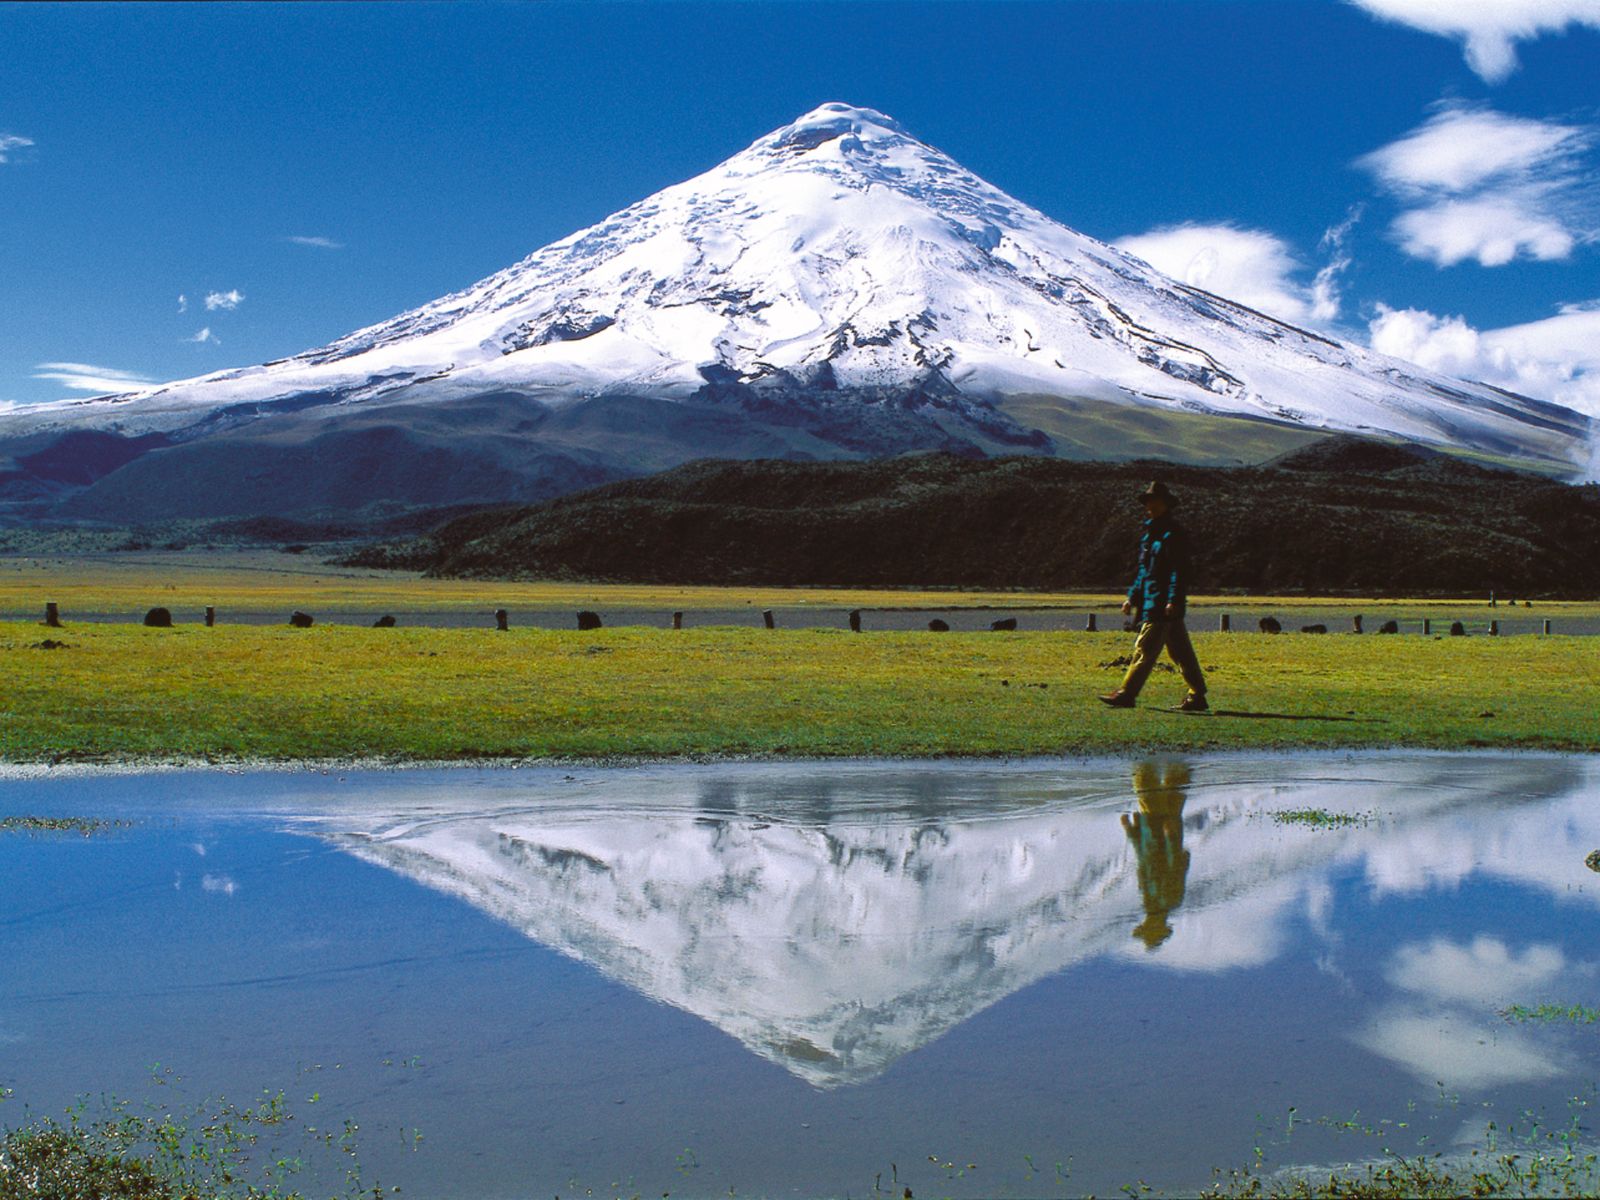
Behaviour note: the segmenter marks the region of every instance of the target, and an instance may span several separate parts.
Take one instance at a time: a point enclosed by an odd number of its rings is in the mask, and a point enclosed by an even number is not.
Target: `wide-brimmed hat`
[[[1138,497],[1141,502],[1151,499],[1158,499],[1164,502],[1167,506],[1172,507],[1176,505],[1177,499],[1168,489],[1164,482],[1158,481],[1152,481],[1148,486]]]

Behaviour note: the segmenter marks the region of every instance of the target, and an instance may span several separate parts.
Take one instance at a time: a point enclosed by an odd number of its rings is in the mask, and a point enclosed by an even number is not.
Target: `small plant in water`
[[[1276,823],[1282,825],[1300,825],[1323,829],[1368,825],[1375,819],[1376,813],[1336,813],[1326,809],[1309,808],[1275,811],[1270,814]]]
[[[289,1126],[295,1121],[280,1093],[266,1093],[254,1104],[237,1105],[220,1099],[185,1108],[151,1103],[142,1109],[125,1100],[82,1101],[66,1111],[64,1119],[33,1117],[0,1133],[0,1200],[303,1200],[305,1193],[290,1184],[290,1178],[308,1169],[308,1161],[292,1149]],[[362,1184],[353,1142],[354,1125],[347,1124],[344,1138],[315,1140],[338,1152],[344,1187],[335,1196],[376,1200],[391,1191]],[[179,1082],[169,1073],[158,1073],[154,1082],[161,1087]],[[319,1196],[332,1186],[326,1180],[316,1187]]]
[[[1561,1022],[1570,1022],[1574,1024],[1593,1024],[1600,1020],[1600,1008],[1577,1004],[1568,1006],[1548,1003],[1535,1006],[1513,1005],[1501,1011],[1501,1016],[1508,1021],[1550,1024]]]
[[[115,828],[127,827],[129,822],[80,817],[48,817],[21,815],[0,818],[0,832],[15,832],[35,834],[46,833],[73,833],[86,837]]]

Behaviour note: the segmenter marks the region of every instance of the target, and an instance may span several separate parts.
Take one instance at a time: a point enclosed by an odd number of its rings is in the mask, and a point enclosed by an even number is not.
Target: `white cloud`
[[[1500,83],[1518,67],[1515,42],[1561,32],[1574,25],[1600,29],[1600,0],[1349,0],[1378,18],[1463,42],[1467,65],[1488,83]]]
[[[1372,349],[1457,377],[1484,381],[1513,391],[1562,404],[1600,418],[1600,300],[1586,304],[1565,306],[1553,317],[1514,326],[1485,330],[1476,329],[1459,316],[1442,316],[1420,309],[1394,309],[1381,304],[1369,326]]]
[[[203,344],[208,343],[218,343],[220,339],[217,338],[209,327],[204,327],[191,337],[183,339],[188,342]]]
[[[178,312],[180,315],[187,312],[188,306],[187,296],[181,293],[178,298]]]
[[[1302,267],[1287,244],[1271,232],[1240,228],[1230,224],[1185,223],[1119,239],[1115,244],[1174,278],[1290,322],[1327,321],[1337,312],[1337,297],[1332,274],[1324,283],[1324,293],[1320,298],[1311,289],[1294,281]]]
[[[1383,1010],[1352,1038],[1356,1044],[1394,1063],[1425,1085],[1441,1083],[1451,1088],[1485,1089],[1513,1083],[1527,1083],[1552,1078],[1563,1073],[1551,1055],[1525,1034],[1486,1028],[1481,1018],[1462,1011],[1412,1012],[1398,1008]]]
[[[205,874],[202,879],[202,887],[204,891],[231,897],[238,891],[238,884],[231,876],[223,875]]]
[[[1537,202],[1530,203],[1523,197],[1502,196],[1460,201],[1452,200],[1403,213],[1393,222],[1393,232],[1406,253],[1445,267],[1474,258],[1485,268],[1506,265],[1521,255],[1541,262],[1568,258],[1577,238],[1558,218],[1540,211]]]
[[[48,362],[37,364],[32,378],[59,383],[70,389],[101,394],[123,393],[138,390],[157,381],[129,371],[75,362]]]
[[[1589,131],[1581,127],[1506,115],[1490,110],[1451,105],[1441,108],[1424,124],[1402,138],[1356,160],[1390,188],[1424,196],[1432,192],[1461,193],[1498,178],[1519,177],[1544,169],[1563,167],[1591,141]]]
[[[27,148],[35,145],[32,139],[18,135],[0,134],[0,164],[9,161],[9,153],[14,150]]]
[[[325,236],[290,235],[282,239],[290,243],[304,246],[327,249],[343,249],[343,244]]]
[[[1519,954],[1497,938],[1481,935],[1465,946],[1443,938],[1402,946],[1395,954],[1385,975],[1394,986],[1443,1001],[1479,1006],[1502,1006],[1539,995],[1568,968],[1563,952],[1552,944],[1532,943]]]
[[[1472,259],[1485,266],[1502,266],[1520,257],[1548,261],[1568,258],[1578,241],[1592,238],[1600,224],[1600,205],[1588,156],[1596,141],[1595,131],[1588,127],[1510,116],[1486,109],[1446,103],[1415,131],[1356,160],[1356,165],[1372,173],[1381,187],[1410,205],[1394,221],[1390,231],[1406,253],[1444,267]]]
[[[215,311],[219,310],[230,311],[237,308],[245,297],[236,289],[232,289],[226,292],[213,291],[208,293],[204,299],[205,308],[209,311]]]

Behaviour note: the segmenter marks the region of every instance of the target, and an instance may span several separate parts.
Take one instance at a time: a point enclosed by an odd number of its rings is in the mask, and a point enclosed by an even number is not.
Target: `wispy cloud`
[[[0,133],[0,163],[8,162],[10,152],[31,147],[35,144],[32,139],[18,135]]]
[[[1323,322],[1334,318],[1338,309],[1336,278],[1344,266],[1331,264],[1317,277],[1321,287],[1303,285],[1295,279],[1304,269],[1287,243],[1268,231],[1242,228],[1229,224],[1184,223],[1118,239],[1116,245],[1176,279],[1293,323]],[[1334,237],[1335,261],[1353,218],[1324,237]]]
[[[343,244],[331,238],[323,236],[289,235],[282,240],[290,243],[310,247],[334,250],[343,249]]]
[[[130,371],[76,362],[47,362],[36,365],[33,378],[58,383],[70,389],[101,394],[123,393],[138,390],[157,381]]]
[[[1500,83],[1518,68],[1516,42],[1552,33],[1562,33],[1572,26],[1600,29],[1600,0],[1350,0],[1354,5],[1381,19],[1462,42],[1468,66],[1488,83]]]
[[[204,299],[205,308],[209,311],[230,311],[236,309],[245,298],[243,294],[236,289],[231,289],[226,292],[213,291],[208,293]]]
[[[203,344],[208,343],[217,344],[220,340],[213,333],[209,326],[201,329],[194,335],[183,340],[189,342]]]
[[[1457,377],[1483,381],[1536,398],[1550,400],[1600,418],[1600,300],[1564,306],[1554,316],[1524,324],[1488,330],[1476,329],[1459,315],[1440,315],[1414,308],[1395,309],[1380,304],[1369,326],[1372,349]]]
[[[1600,219],[1600,200],[1588,159],[1597,134],[1589,127],[1536,120],[1458,104],[1444,104],[1415,131],[1358,159],[1356,165],[1372,173],[1380,186],[1409,206],[1391,224],[1391,233],[1407,254],[1443,267],[1473,259],[1485,266],[1501,266],[1523,257],[1543,261],[1566,259],[1579,241],[1592,237]]]
[[[188,300],[185,294],[178,295],[178,312],[180,315],[186,313],[188,309]]]

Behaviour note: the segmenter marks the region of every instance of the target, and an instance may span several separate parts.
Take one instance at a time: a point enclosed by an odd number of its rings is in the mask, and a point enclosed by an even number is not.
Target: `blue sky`
[[[662,187],[709,168],[773,128],[829,99],[878,108],[992,182],[1074,228],[1130,247],[1173,275],[1428,365],[1600,410],[1600,0],[1117,0],[813,3],[596,0],[516,4],[0,5],[0,405],[114,390],[117,378],[168,379],[290,355],[468,284]]]

